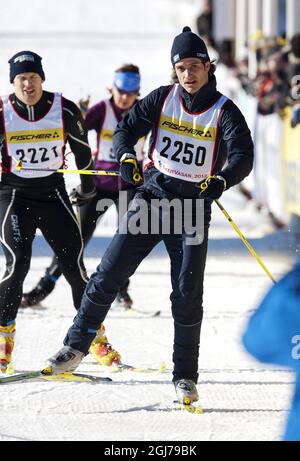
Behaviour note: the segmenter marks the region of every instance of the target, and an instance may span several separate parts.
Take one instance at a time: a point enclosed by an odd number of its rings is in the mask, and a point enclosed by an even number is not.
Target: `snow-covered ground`
[[[159,367],[164,360],[167,365],[166,373],[105,373],[113,378],[112,384],[42,382],[20,383],[1,386],[0,413],[0,440],[149,440],[185,441],[192,440],[279,440],[286,417],[294,377],[288,371],[270,368],[256,363],[243,350],[240,343],[241,334],[248,317],[271,282],[238,238],[219,210],[215,207],[205,281],[205,311],[201,341],[199,392],[204,411],[202,416],[173,410],[174,389],[171,382],[173,330],[169,298],[170,287],[169,262],[161,246],[142,263],[132,280],[131,291],[136,307],[148,311],[159,309],[163,312],[158,318],[135,318],[113,308],[105,322],[110,341],[122,353],[123,362],[145,367]],[[0,86],[2,92],[11,91],[6,77],[7,61],[12,54],[22,49],[32,49],[42,55],[46,76],[45,89],[62,90],[66,96],[75,99],[90,93],[94,102],[105,96],[105,87],[111,83],[113,70],[125,61],[140,64],[143,80],[142,95],[159,85],[168,83],[170,75],[169,53],[172,40],[185,24],[191,23],[196,3],[192,0],[104,0],[32,1],[29,9],[19,0],[1,2],[1,27]],[[60,279],[55,290],[40,309],[28,309],[19,312],[14,357],[16,372],[42,368],[45,359],[61,347],[63,338],[74,316],[69,289],[64,279]],[[288,232],[274,232],[266,216],[257,214],[252,204],[245,202],[237,190],[226,193],[222,202],[258,252],[276,279],[289,268],[294,258],[294,247]],[[39,234],[35,242],[31,270],[25,282],[26,291],[37,282],[50,258],[49,249]],[[87,249],[85,262],[89,273],[95,269],[112,232],[104,222]],[[80,366],[79,371],[99,375],[105,375],[88,355]],[[4,267],[4,258],[0,255],[0,264]]]

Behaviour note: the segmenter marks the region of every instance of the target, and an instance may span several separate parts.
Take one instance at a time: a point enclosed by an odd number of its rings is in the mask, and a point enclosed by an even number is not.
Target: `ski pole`
[[[59,173],[64,174],[69,173],[73,174],[94,175],[108,175],[117,176],[121,174],[117,171],[113,171],[95,170],[89,170],[67,169],[59,169],[37,168],[32,168],[24,167],[22,161],[19,161],[16,166],[16,170],[19,171],[27,171],[48,172]]]
[[[19,161],[16,165],[16,170],[19,171],[30,171],[45,172],[49,172],[65,174],[72,174],[95,175],[103,175],[116,176],[120,176],[120,172],[118,171],[95,170],[90,170],[68,169],[59,169],[37,168],[32,168],[24,167],[22,161]],[[133,176],[134,181],[138,183],[142,180],[141,176],[139,172],[135,172]]]
[[[230,216],[222,205],[219,200],[216,199],[215,202],[223,214],[234,229],[237,233],[249,251],[254,257],[274,284],[276,283],[275,279],[273,277],[253,248],[242,233],[239,228]],[[209,176],[200,186],[201,190],[206,190],[208,186],[208,185],[207,181],[212,178],[213,178],[213,176]]]
[[[275,285],[276,282],[272,275],[266,267],[262,261],[253,248],[242,233],[236,224],[218,200],[215,200],[215,202],[226,218],[235,230],[243,242],[250,252],[255,258],[272,281]]]

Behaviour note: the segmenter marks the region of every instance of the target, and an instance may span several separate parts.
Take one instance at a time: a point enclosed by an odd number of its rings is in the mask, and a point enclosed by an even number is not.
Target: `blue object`
[[[292,128],[295,128],[300,122],[300,109],[298,105],[296,106],[298,107],[294,107],[292,111],[292,117],[291,124]]]
[[[49,280],[55,283],[56,283],[56,282],[58,279],[59,278],[54,275],[52,275],[48,274],[47,277]]]
[[[114,76],[114,81],[113,83],[116,88],[121,91],[128,93],[135,93],[139,91],[140,87],[140,75],[136,73],[130,72],[116,72]]]
[[[261,303],[256,311],[250,319],[242,339],[244,345],[249,353],[262,362],[288,367],[295,371],[296,375],[296,386],[284,436],[284,441],[300,441],[300,264],[298,263],[292,270],[271,289]]]

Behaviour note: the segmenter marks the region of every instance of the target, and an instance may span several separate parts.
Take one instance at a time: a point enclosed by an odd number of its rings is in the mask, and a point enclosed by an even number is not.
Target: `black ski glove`
[[[125,154],[129,157],[123,156],[124,160],[121,159],[120,167],[119,171],[123,180],[131,184],[136,185],[140,184],[142,181],[142,177],[137,160],[132,154]]]
[[[81,185],[80,185],[73,189],[69,195],[70,200],[72,204],[72,205],[81,206],[85,204],[90,201],[90,200],[96,196],[97,192],[96,188],[89,192],[85,193],[82,192]]]
[[[214,200],[219,199],[225,190],[226,188],[226,181],[222,176],[219,175],[210,177],[203,182],[199,185],[196,186],[200,189],[200,193],[199,197],[202,199],[208,198],[206,199]],[[206,189],[202,186],[207,185]]]

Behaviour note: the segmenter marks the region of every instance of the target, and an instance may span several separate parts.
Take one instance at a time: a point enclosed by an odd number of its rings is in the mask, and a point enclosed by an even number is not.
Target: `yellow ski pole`
[[[16,166],[16,170],[19,171],[30,171],[45,172],[49,172],[65,174],[73,174],[94,175],[108,175],[117,176],[121,174],[117,171],[113,171],[93,170],[89,170],[67,169],[60,169],[38,168],[31,168],[25,167],[23,166],[23,162],[19,161]]]
[[[250,252],[255,258],[272,281],[275,285],[276,282],[272,275],[266,267],[262,261],[253,248],[242,233],[236,224],[218,200],[215,200],[215,202],[226,218],[235,230],[243,242]]]
[[[93,175],[120,176],[120,172],[118,171],[93,170],[66,169],[60,169],[38,168],[32,168],[24,167],[22,161],[19,161],[16,165],[16,170],[19,171],[28,171],[49,172],[65,174],[70,174]],[[135,172],[133,178],[136,183],[140,182],[142,178],[139,172]]]
[[[223,214],[234,229],[237,233],[249,251],[254,257],[274,284],[276,283],[276,282],[272,275],[266,267],[262,261],[253,248],[242,233],[239,228],[230,216],[222,205],[219,200],[216,199],[215,202]],[[206,178],[205,182],[201,183],[200,187],[202,190],[206,190],[208,186],[208,182],[207,181],[214,177],[210,176]]]

